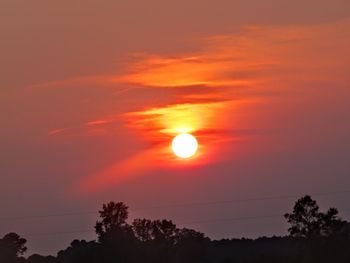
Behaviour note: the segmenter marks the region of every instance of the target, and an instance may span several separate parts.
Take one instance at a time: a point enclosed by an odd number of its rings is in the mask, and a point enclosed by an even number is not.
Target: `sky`
[[[350,122],[350,2],[346,0],[244,0],[188,0],[166,1],[107,0],[43,1],[0,0],[0,236],[13,231],[28,239],[29,253],[53,254],[66,247],[75,238],[94,240],[93,227],[102,204],[112,200],[125,202],[130,208],[130,217],[164,218],[171,219],[180,226],[190,227],[205,233],[211,238],[252,237],[287,234],[287,226],[282,215],[291,210],[295,200],[305,194],[312,194],[322,208],[337,207],[342,217],[349,220]],[[170,148],[173,137],[182,132],[188,132],[197,137],[200,151],[187,161],[175,157]]]

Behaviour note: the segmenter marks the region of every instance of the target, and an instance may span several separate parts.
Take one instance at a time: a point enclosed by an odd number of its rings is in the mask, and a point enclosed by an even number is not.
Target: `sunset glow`
[[[200,0],[50,1],[0,0],[0,126],[0,263],[124,262],[129,263],[285,262],[340,263],[341,250],[350,244],[350,214],[342,213],[349,209],[350,190],[350,0],[229,0],[207,1]],[[319,199],[319,213],[306,226],[310,231],[295,232],[294,220],[305,216],[285,217],[301,209],[293,209],[293,202],[304,195]],[[339,207],[340,216],[327,212],[326,207]],[[307,211],[314,211],[311,200],[306,199]],[[327,214],[337,220],[326,227]],[[350,263],[350,250],[345,249],[346,263]],[[326,248],[320,253],[312,254],[318,248]],[[110,201],[124,206],[109,206]],[[332,258],[323,257],[323,252]]]
[[[172,149],[175,155],[179,157],[184,159],[192,157],[197,151],[198,147],[198,143],[196,138],[192,135],[187,133],[183,133],[178,135],[173,139],[172,144]]]
[[[106,136],[115,139],[115,133],[130,132],[124,141],[131,139],[134,145],[134,151],[117,157],[115,162],[99,169],[83,179],[82,185],[89,185],[85,191],[90,193],[94,187],[103,189],[132,179],[154,169],[177,169],[182,167],[199,166],[204,167],[209,164],[216,164],[254,153],[269,151],[271,143],[266,142],[263,146],[259,145],[277,130],[292,124],[292,122],[284,123],[285,118],[278,121],[269,120],[270,116],[284,110],[287,116],[303,98],[297,96],[295,87],[299,86],[308,97],[307,102],[299,109],[307,108],[316,103],[315,90],[312,85],[307,84],[311,78],[318,87],[319,81],[327,83],[337,82],[341,86],[345,85],[343,71],[337,69],[345,68],[348,62],[337,57],[347,57],[342,52],[349,41],[347,35],[339,35],[350,25],[349,21],[327,25],[295,26],[243,26],[240,31],[226,34],[210,35],[196,39],[194,48],[186,51],[156,52],[152,51],[130,54],[130,60],[121,65],[121,70],[100,76],[78,77],[70,80],[52,81],[38,86],[49,88],[79,85],[86,86],[98,84],[113,95],[107,97],[112,106],[107,111],[101,106],[79,125],[69,127],[54,127],[48,134],[53,138],[76,136],[100,138]],[[195,136],[196,143],[192,145],[179,139],[185,134]],[[328,46],[328,52],[317,53],[314,47],[321,48],[323,45]],[[330,95],[318,88],[317,94],[325,98]],[[283,143],[278,142],[275,147],[286,147]],[[186,157],[190,160],[181,163]],[[88,98],[84,103],[90,103]],[[258,144],[254,140],[261,140]]]

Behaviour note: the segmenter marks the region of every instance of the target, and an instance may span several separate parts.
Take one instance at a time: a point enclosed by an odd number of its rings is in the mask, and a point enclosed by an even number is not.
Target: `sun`
[[[192,135],[187,133],[183,133],[178,135],[173,139],[172,144],[172,149],[174,153],[176,156],[184,159],[192,157],[197,151],[198,149],[198,144],[197,139]]]

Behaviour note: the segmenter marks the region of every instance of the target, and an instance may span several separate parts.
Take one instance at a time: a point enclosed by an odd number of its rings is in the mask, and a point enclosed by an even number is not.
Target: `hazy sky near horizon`
[[[214,238],[286,234],[286,226],[282,216],[259,218],[252,220],[221,220],[229,218],[280,215],[290,210],[296,198],[210,204],[210,202],[264,197],[349,191],[350,149],[350,2],[346,0],[252,0],[238,1],[234,0],[122,1],[85,1],[0,0],[0,237],[11,230],[27,238],[30,253],[53,253],[66,247],[75,238],[94,239],[93,226],[98,214],[91,213],[110,200],[123,201],[130,206],[131,217],[168,218],[181,226],[192,227]],[[172,138],[185,121],[200,142],[200,153],[192,160],[183,162],[172,157],[168,150]],[[344,218],[349,219],[349,193],[314,196],[323,208],[337,206]]]

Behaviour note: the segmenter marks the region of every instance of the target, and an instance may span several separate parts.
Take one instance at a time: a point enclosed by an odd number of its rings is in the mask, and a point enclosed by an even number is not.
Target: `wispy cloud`
[[[167,161],[170,165],[176,158],[171,154],[170,141],[178,133],[188,132],[196,135],[200,143],[200,154],[201,164],[206,164],[214,159],[219,161],[222,155],[205,159],[212,150],[219,147],[228,148],[227,142],[231,140],[239,140],[248,136],[263,136],[266,132],[263,125],[254,124],[244,125],[244,120],[250,111],[250,118],[254,118],[252,112],[257,110],[257,105],[273,102],[274,97],[297,95],[309,88],[307,83],[343,83],[346,79],[343,69],[350,66],[349,57],[345,56],[350,40],[350,21],[343,21],[331,24],[304,26],[285,26],[245,27],[241,29],[240,33],[231,35],[209,36],[198,41],[198,49],[194,52],[167,55],[151,54],[144,54],[136,56],[133,61],[126,65],[124,72],[108,78],[110,82],[137,88],[149,88],[157,97],[157,92],[161,89],[172,94],[173,101],[155,105],[145,104],[140,99],[140,106],[138,110],[123,113],[122,117],[126,123],[126,127],[137,132],[137,136],[149,142],[150,148],[145,150],[144,154],[136,155],[104,172],[104,177],[117,181],[115,171],[121,167],[127,167],[129,163],[144,157]],[[149,166],[141,161],[139,167],[130,172],[128,168],[123,168],[126,178],[128,173],[135,174]],[[100,120],[87,122],[88,127],[106,124],[105,117]],[[318,90],[313,91],[316,95]]]

